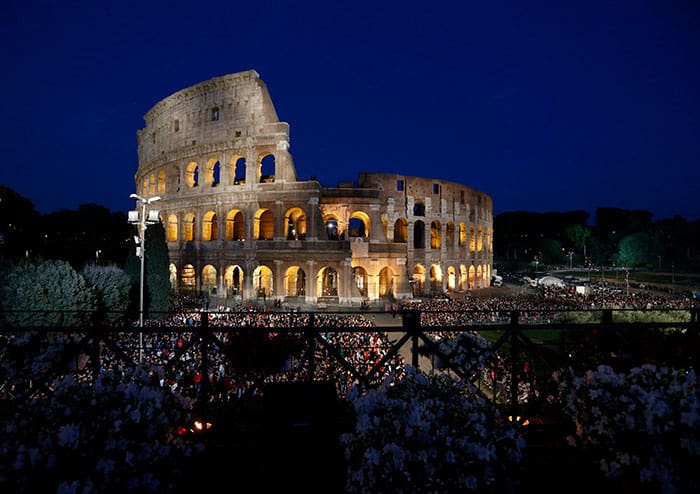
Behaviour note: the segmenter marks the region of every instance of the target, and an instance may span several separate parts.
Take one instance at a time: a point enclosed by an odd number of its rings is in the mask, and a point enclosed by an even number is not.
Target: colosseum
[[[479,289],[489,285],[492,268],[493,207],[491,198],[485,193],[457,183],[437,179],[382,173],[359,173],[357,180],[326,187],[314,178],[299,181],[290,152],[289,124],[279,120],[267,87],[256,71],[250,70],[210,79],[179,91],[158,102],[144,115],[145,127],[137,132],[139,165],[135,176],[137,192],[142,198],[161,197],[156,207],[164,227],[169,251],[171,285],[180,292],[208,293],[223,302],[262,300],[290,303],[350,305]]]

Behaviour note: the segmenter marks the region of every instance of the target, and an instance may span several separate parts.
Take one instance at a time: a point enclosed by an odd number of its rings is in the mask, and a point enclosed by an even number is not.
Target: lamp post
[[[569,251],[567,255],[569,258],[569,269],[572,270],[573,264],[573,257],[574,253],[573,251]]]
[[[136,244],[136,253],[140,260],[140,289],[139,312],[139,326],[141,330],[139,333],[139,362],[142,362],[143,356],[143,330],[144,294],[145,238],[145,233],[148,225],[159,223],[159,215],[157,210],[151,210],[147,212],[147,206],[159,200],[160,196],[156,196],[146,199],[136,194],[131,194],[130,198],[137,200],[141,203],[141,213],[137,210],[129,211],[128,216],[129,223],[139,225],[139,236],[135,238]]]

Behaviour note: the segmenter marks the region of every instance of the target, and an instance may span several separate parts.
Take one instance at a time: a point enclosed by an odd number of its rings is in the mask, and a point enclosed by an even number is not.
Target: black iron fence
[[[449,372],[473,382],[479,391],[509,410],[511,416],[525,417],[539,412],[553,392],[551,374],[566,367],[582,372],[603,363],[620,369],[648,363],[697,368],[700,351],[700,308],[657,310],[575,310],[435,311],[405,310],[391,314],[377,312],[213,311],[184,311],[149,320],[141,327],[131,322],[106,323],[104,315],[67,313],[48,318],[35,312],[35,320],[54,321],[49,325],[27,325],[33,314],[4,312],[0,333],[0,358],[9,366],[13,345],[25,345],[17,371],[23,374],[26,386],[40,393],[57,375],[73,372],[88,380],[106,367],[132,366],[144,362],[163,367],[162,385],[169,385],[197,400],[204,411],[215,404],[261,394],[266,384],[284,381],[332,381],[341,397],[355,384],[368,389],[393,376],[398,376],[406,364],[438,372]],[[26,364],[32,356],[46,358],[47,353],[53,356],[50,365],[34,366]],[[12,393],[3,382],[2,394]],[[377,316],[378,323],[369,323]]]

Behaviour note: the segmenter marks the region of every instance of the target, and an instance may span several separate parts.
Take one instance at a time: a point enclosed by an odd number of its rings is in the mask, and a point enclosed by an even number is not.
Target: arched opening
[[[453,222],[449,221],[446,225],[445,234],[445,242],[447,247],[453,247],[454,245],[454,239],[455,227]]]
[[[227,294],[234,297],[242,296],[244,274],[243,269],[237,265],[229,265],[224,272],[224,285],[227,291]]]
[[[466,245],[467,239],[467,235],[466,224],[462,222],[459,225],[459,246],[463,246]]]
[[[176,264],[170,263],[169,266],[169,279],[170,287],[172,291],[176,291],[177,289],[177,269],[175,265]]]
[[[479,265],[476,270],[476,287],[479,288],[483,286],[483,278],[482,267],[483,266]]]
[[[209,241],[218,240],[218,219],[216,213],[212,211],[208,211],[204,216],[203,220],[202,231],[202,240]]]
[[[298,297],[305,296],[305,283],[306,285],[305,272],[298,266],[292,266],[286,270],[284,284],[285,296],[292,297]]]
[[[187,291],[192,291],[195,289],[196,285],[195,271],[194,266],[190,264],[186,264],[182,269],[181,282],[181,288]]]
[[[208,160],[206,167],[205,182],[209,186],[215,187],[219,186],[220,182],[220,163],[216,158]]]
[[[338,293],[338,284],[339,280],[337,271],[330,267],[325,267],[320,270],[317,279],[317,290],[321,297],[337,297]]]
[[[245,238],[245,221],[244,216],[240,210],[232,210],[227,213],[226,220],[226,241],[243,241]]]
[[[190,162],[187,166],[185,172],[185,182],[188,187],[192,188],[198,186],[199,178],[199,170],[197,162]]]
[[[354,267],[353,270],[353,277],[354,283],[359,295],[366,298],[368,295],[368,276],[366,270],[362,267]]]
[[[230,162],[229,176],[232,181],[233,185],[239,185],[245,183],[246,173],[246,159],[242,156],[238,155],[234,155]]]
[[[475,266],[471,265],[468,272],[468,277],[469,289],[474,289],[476,285],[475,280],[476,275],[476,271]]]
[[[476,250],[476,243],[475,230],[473,226],[469,228],[469,251],[471,252],[475,252]]]
[[[164,168],[158,171],[157,188],[157,194],[160,195],[164,195],[166,192],[166,172]]]
[[[431,221],[430,232],[431,249],[441,249],[441,224],[438,220]]]
[[[268,209],[261,209],[256,213],[254,223],[254,238],[257,240],[272,240],[274,237],[274,218],[272,212]]]
[[[268,267],[264,265],[261,265],[254,270],[253,275],[253,283],[256,296],[260,298],[266,299],[272,294],[273,286],[273,281],[272,270]]]
[[[414,268],[411,279],[409,281],[412,287],[413,296],[417,296],[423,294],[425,290],[426,271],[424,266],[417,264]]]
[[[379,297],[388,298],[393,297],[394,293],[393,281],[394,275],[393,271],[389,267],[385,267],[380,270],[379,275],[379,280],[378,293]]]
[[[368,215],[361,211],[356,211],[350,216],[348,228],[348,238],[365,238],[370,236],[370,219]]]
[[[148,197],[152,197],[156,195],[156,175],[157,174],[153,173],[150,175]]]
[[[483,231],[481,226],[478,227],[477,236],[477,252],[481,252],[483,248]]]
[[[341,235],[339,230],[338,221],[334,216],[328,216],[324,218],[325,228],[329,240],[340,240]]]
[[[214,266],[210,265],[205,265],[202,270],[202,289],[207,293],[212,294],[216,294],[217,282],[217,271]]]
[[[460,265],[459,272],[460,272],[459,279],[459,290],[462,291],[466,291],[468,288],[468,275],[466,267],[464,265]]]
[[[174,242],[178,240],[178,217],[174,214],[168,215],[167,230],[167,241]]]
[[[430,268],[430,289],[431,293],[442,293],[442,270],[439,265],[433,264]]]
[[[307,228],[305,212],[300,208],[296,207],[288,210],[285,214],[286,236],[287,240],[306,239],[306,228]]]
[[[394,243],[407,243],[408,235],[408,221],[404,218],[400,218],[395,221],[394,227]]]
[[[186,213],[183,222],[183,241],[195,241],[195,236],[194,234],[195,230],[195,217],[193,213]]]
[[[415,249],[421,249],[425,248],[425,226],[423,222],[419,220],[414,223],[414,236],[413,245]]]
[[[447,269],[447,277],[446,281],[447,285],[447,289],[451,291],[455,291],[456,286],[457,282],[456,271],[454,267],[450,265]]]
[[[269,153],[261,156],[259,164],[259,179],[260,183],[269,183],[275,181],[275,156]]]

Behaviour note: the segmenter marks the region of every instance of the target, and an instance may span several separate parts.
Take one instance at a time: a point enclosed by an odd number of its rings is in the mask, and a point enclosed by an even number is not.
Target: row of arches
[[[238,154],[234,154],[229,161],[224,164],[217,158],[211,158],[205,162],[191,161],[182,167],[175,165],[157,170],[145,175],[141,181],[141,195],[145,197],[180,191],[182,184],[189,189],[205,187],[217,187],[221,185],[241,185],[246,183],[247,178],[247,161],[245,156]],[[258,155],[253,179],[260,183],[274,182],[276,170],[276,159],[274,154],[270,152],[263,152]]]
[[[277,226],[274,213],[269,208],[260,208],[253,214],[251,232],[247,230],[247,222],[244,212],[238,208],[229,210],[221,223],[219,216],[214,210],[205,212],[201,220],[201,236],[198,236],[197,221],[194,213],[189,212],[182,215],[182,220],[175,212],[167,216],[166,225],[166,237],[168,241],[212,241],[216,240],[243,241],[248,235],[257,240],[271,240],[275,238],[277,229],[283,229],[281,237],[290,240],[306,239],[309,226],[306,213],[301,207],[293,207],[284,212],[281,224]],[[444,241],[446,247],[467,245],[470,252],[492,251],[492,229],[479,226],[468,226],[464,223],[459,223],[457,235],[454,222],[448,222],[443,230],[442,224],[436,219],[429,225],[430,249],[441,249]],[[336,215],[328,214],[323,217],[325,232],[329,240],[338,240],[348,238],[365,238],[370,236],[370,217],[366,212],[354,211],[345,225]],[[409,242],[408,221],[402,217],[395,221],[393,229],[389,229],[386,220],[382,220],[386,237],[395,243],[405,243]],[[413,224],[413,247],[419,249],[426,248],[426,230],[424,221],[418,220]]]
[[[244,299],[276,296],[287,297],[336,297],[340,296],[369,298],[369,275],[365,268],[359,266],[352,269],[352,280],[351,293],[341,295],[341,274],[331,266],[323,266],[314,273],[310,273],[299,265],[288,266],[281,274],[280,279],[276,280],[272,269],[266,265],[259,265],[248,274],[240,264],[230,264],[220,271],[211,264],[203,266],[198,276],[195,267],[191,264],[184,264],[178,276],[178,270],[174,263],[170,263],[170,281],[172,289],[178,291],[200,291],[227,297],[239,297]],[[444,268],[438,264],[426,266],[418,264],[414,267],[409,282],[414,297],[429,293],[462,292],[472,289],[488,286],[491,278],[491,266],[487,264],[454,267],[450,266]],[[384,267],[378,272],[376,294],[381,298],[396,294],[396,272],[389,267]]]

